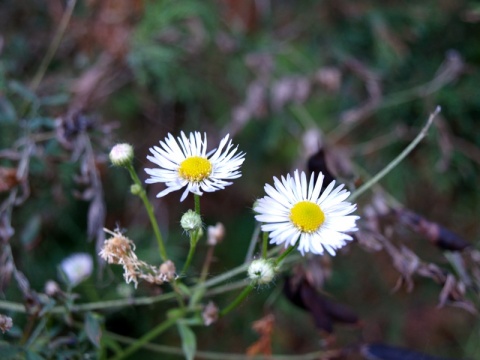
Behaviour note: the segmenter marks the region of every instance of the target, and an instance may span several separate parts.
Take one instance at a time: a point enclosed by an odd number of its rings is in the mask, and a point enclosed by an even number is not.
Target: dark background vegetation
[[[89,252],[97,259],[95,275],[75,289],[81,302],[118,298],[122,280],[120,269],[102,267],[98,261],[96,243],[102,224],[91,225],[92,192],[105,203],[105,227],[113,229],[118,223],[137,244],[139,256],[151,263],[158,263],[155,241],[139,199],[130,194],[128,173],[108,165],[108,151],[116,142],[128,142],[135,147],[135,165],[143,179],[148,149],[171,132],[205,131],[213,144],[228,132],[247,154],[242,177],[226,190],[202,197],[202,209],[207,226],[221,220],[227,228],[227,237],[217,250],[212,277],[242,263],[255,225],[251,208],[266,182],[298,167],[304,169],[307,157],[315,152],[317,144],[306,141],[305,134],[313,129],[332,157],[337,157],[337,175],[351,187],[357,186],[383,168],[413,139],[437,104],[443,109],[422,145],[382,181],[382,197],[391,206],[406,208],[459,234],[477,250],[479,234],[480,94],[480,7],[476,1],[452,0],[430,1],[186,1],[99,0],[77,1],[63,37],[42,77],[36,78],[67,7],[65,1],[3,0],[0,5],[0,167],[18,169],[26,146],[20,139],[31,139],[27,174],[0,193],[3,202],[15,189],[28,183],[28,197],[7,216],[15,233],[8,239],[17,268],[23,272],[34,290],[41,293],[47,279],[58,279],[57,265],[72,252]],[[271,311],[276,319],[272,337],[274,353],[297,354],[322,349],[327,341],[332,349],[347,348],[366,342],[381,342],[435,355],[462,358],[480,358],[478,342],[480,328],[477,315],[449,301],[438,307],[442,284],[414,274],[411,292],[404,286],[392,293],[400,274],[387,250],[356,241],[323,266],[331,271],[323,287],[332,299],[349,306],[360,316],[361,326],[335,325],[335,341],[316,330],[310,314],[293,306],[281,295],[282,280],[253,294],[234,314],[209,327],[196,329],[200,349],[241,353],[258,338],[250,324]],[[153,202],[171,255],[179,268],[188,250],[188,241],[179,228],[180,215],[193,206],[191,197],[179,204],[180,191]],[[137,338],[161,321],[169,304],[104,311],[107,330]],[[387,239],[399,247],[406,246],[422,260],[454,273],[443,251],[406,226],[394,223]],[[2,299],[23,302],[22,294],[12,278],[2,285]],[[16,328],[2,338],[15,343],[27,320],[23,314],[12,314]],[[173,331],[158,339],[158,344],[179,345],[178,336]],[[134,296],[158,294],[160,289],[140,284]],[[467,287],[465,298],[475,309],[478,299],[475,286]],[[373,199],[372,192],[359,197],[359,216]],[[200,245],[191,276],[201,267],[205,246]],[[92,183],[91,172],[85,170],[92,160],[101,184]],[[89,138],[90,156],[77,140],[85,134]],[[159,184],[148,187],[151,198],[164,188]],[[234,294],[214,298],[223,306]]]

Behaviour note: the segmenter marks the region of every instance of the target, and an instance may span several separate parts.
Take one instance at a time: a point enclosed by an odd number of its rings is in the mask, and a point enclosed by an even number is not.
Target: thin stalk
[[[194,253],[195,253],[196,246],[198,242],[198,230],[196,230],[190,232],[190,247],[187,259],[181,272],[181,274],[185,274],[192,261]]]
[[[69,307],[68,311],[73,313],[111,309],[129,306],[140,306],[151,305],[156,303],[175,299],[178,294],[173,292],[151,297],[144,297],[110,300],[100,301],[73,305]],[[222,274],[205,281],[205,283],[190,287],[191,292],[195,292],[200,287],[209,289],[240,274],[248,269],[249,263],[245,263]],[[20,313],[28,313],[23,303],[12,302],[4,300],[0,300],[0,309]],[[64,305],[55,306],[50,312],[52,314],[63,314],[67,312]],[[272,256],[278,252],[280,248],[278,246],[268,251],[268,256]],[[216,294],[221,293],[222,288],[219,287],[208,291],[208,293]],[[228,283],[225,287],[225,291],[229,290]],[[291,258],[285,261],[290,261]]]
[[[208,273],[210,265],[212,261],[214,252],[215,246],[209,246],[207,252],[204,263],[202,267],[199,283],[200,284],[204,283]]]
[[[222,360],[264,360],[266,355],[249,355],[238,353],[226,353],[197,350],[195,354],[195,359]],[[288,355],[280,354],[275,354],[268,357],[277,360],[313,360],[321,358],[329,358],[338,357],[338,350],[331,350],[327,351],[318,351],[309,353]],[[142,347],[156,353],[169,354],[182,356],[184,353],[182,349],[178,347],[148,343]],[[107,331],[105,331],[104,335],[115,341],[128,344],[134,343],[135,339]],[[76,326],[81,329],[84,324],[80,324]]]
[[[35,91],[39,85],[49,65],[59,46],[68,25],[74,9],[76,4],[76,0],[71,0],[67,2],[67,6],[51,43],[30,85],[31,90]]]
[[[219,316],[224,316],[234,309],[235,308],[247,297],[249,293],[253,290],[254,286],[251,282],[247,287],[244,288],[244,289],[232,303],[222,310],[219,314]]]
[[[200,196],[196,194],[194,194],[194,201],[195,207],[195,211],[200,217],[201,215],[200,209],[201,211],[200,204]]]
[[[143,202],[149,217],[152,227],[154,231],[157,242],[159,249],[160,256],[164,262],[168,260],[167,252],[165,248],[160,230],[156,219],[154,214],[154,210],[152,205],[148,199],[147,195],[143,188],[142,184],[132,165],[133,164],[129,164],[126,166],[129,172],[131,177],[135,184],[141,187],[142,191],[140,191],[139,196]]]
[[[350,201],[354,200],[363,193],[370,188],[379,181],[401,162],[418,144],[426,135],[429,128],[433,122],[434,119],[442,109],[438,105],[433,113],[431,113],[426,124],[420,132],[412,142],[391,162],[383,169],[367,182],[350,195],[348,199]]]
[[[251,262],[256,245],[258,242],[258,237],[261,231],[260,223],[256,222],[256,224],[250,240],[247,252],[245,257],[245,261],[243,262],[247,263]]]
[[[262,248],[262,258],[265,259],[267,258],[268,248],[268,241],[269,235],[268,237],[268,232],[263,232],[262,239],[263,237]]]
[[[163,322],[158,325],[153,329],[133,343],[126,349],[120,354],[113,358],[113,360],[119,360],[127,357],[131,355],[145,345],[150,341],[172,326],[184,315],[184,311],[179,311],[176,315],[168,318]]]
[[[298,247],[300,239],[298,239],[294,245],[286,249],[274,262],[275,266],[279,265],[286,257]]]

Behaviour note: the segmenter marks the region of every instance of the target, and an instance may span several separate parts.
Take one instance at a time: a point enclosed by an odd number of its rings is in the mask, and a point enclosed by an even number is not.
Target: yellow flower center
[[[325,215],[320,206],[312,202],[308,201],[301,201],[294,205],[291,210],[290,215],[290,219],[296,228],[297,227],[301,232],[311,233],[315,231],[324,223],[325,219]]]
[[[197,156],[193,156],[186,159],[180,164],[179,175],[183,178],[191,182],[199,182],[203,180],[208,177],[211,173],[212,169],[212,164],[208,159],[201,157]]]

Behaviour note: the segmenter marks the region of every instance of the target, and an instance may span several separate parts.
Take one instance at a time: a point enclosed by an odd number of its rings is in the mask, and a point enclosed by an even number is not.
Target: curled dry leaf
[[[295,284],[295,281],[299,279],[286,278],[284,285],[284,294],[293,304],[309,312],[313,318],[316,328],[331,334],[333,331],[333,326],[334,322],[338,322],[348,324],[359,324],[359,319],[355,312],[345,305],[338,303],[328,298],[320,293],[304,278]]]
[[[269,314],[259,320],[255,321],[252,325],[252,329],[256,331],[261,337],[253,344],[247,348],[246,354],[250,356],[257,355],[261,354],[267,356],[272,356],[272,338],[273,330],[275,323],[275,317],[271,314]]]
[[[0,167],[0,193],[5,192],[10,190],[20,183],[19,179],[17,179],[17,168]]]
[[[416,232],[426,237],[434,245],[444,250],[455,251],[461,251],[470,246],[471,244],[462,238],[457,234],[437,223],[429,221],[420,215],[405,209],[398,209],[396,212],[398,218],[401,223],[406,225]]]

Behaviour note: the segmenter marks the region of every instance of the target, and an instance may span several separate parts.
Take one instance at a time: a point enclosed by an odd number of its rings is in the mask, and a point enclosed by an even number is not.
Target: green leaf
[[[7,344],[1,344],[0,347],[0,353],[3,359],[7,360],[10,359],[19,358],[16,356],[23,352],[22,348],[18,346]]]
[[[24,85],[20,82],[15,80],[13,80],[8,83],[9,90],[23,98],[23,99],[28,100],[32,102],[36,102],[38,99],[35,93],[31,91],[28,87]]]
[[[28,248],[32,248],[34,243],[38,236],[39,232],[41,228],[41,217],[38,213],[30,218],[26,224],[22,229],[20,235],[20,239],[23,246]]]
[[[25,355],[26,355],[25,359],[28,360],[43,360],[46,359],[42,356],[41,356],[35,352],[31,351],[27,351]]]
[[[14,123],[17,117],[16,111],[14,107],[11,102],[10,102],[4,97],[0,97],[0,122],[9,123]]]
[[[180,283],[177,284],[178,288],[182,291],[182,293],[189,297],[192,295],[190,288],[184,284]]]
[[[88,337],[91,342],[95,347],[100,348],[100,342],[102,334],[102,328],[101,330],[102,321],[102,317],[97,314],[89,312],[85,318],[85,331]]]
[[[191,330],[189,326],[182,322],[178,322],[177,325],[181,337],[182,343],[182,348],[184,353],[187,360],[193,360],[196,350],[196,338],[195,333]]]

